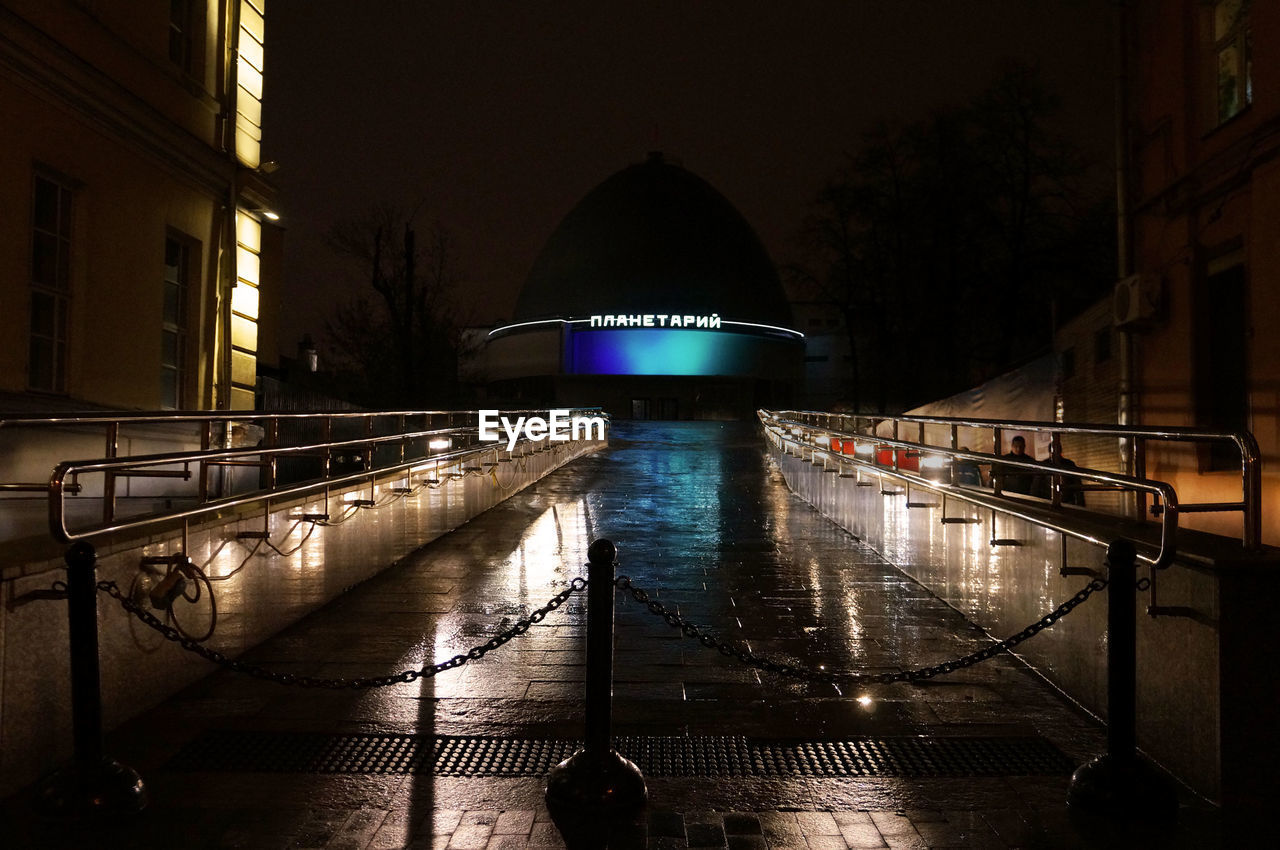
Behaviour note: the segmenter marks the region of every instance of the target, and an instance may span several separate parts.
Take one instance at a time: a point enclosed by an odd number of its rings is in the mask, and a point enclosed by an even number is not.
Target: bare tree
[[[844,315],[852,352],[852,402],[861,409],[874,389],[872,408],[883,412],[958,391],[1049,347],[1055,304],[1081,305],[1108,285],[1112,246],[1105,236],[1110,192],[1086,185],[1087,162],[1047,128],[1057,105],[1033,70],[1015,64],[970,104],[894,130],[881,125],[862,137],[844,169],[819,192],[803,231],[804,259],[789,269],[789,278]]]
[[[326,242],[333,251],[350,262],[372,291],[358,294],[337,308],[326,326],[326,337],[340,366],[347,370],[365,401],[380,405],[421,405],[430,400],[446,401],[455,390],[458,333],[448,295],[460,280],[456,254],[447,228],[433,222],[421,243],[413,226],[413,213],[394,207],[379,207],[364,216],[335,224],[326,235]]]

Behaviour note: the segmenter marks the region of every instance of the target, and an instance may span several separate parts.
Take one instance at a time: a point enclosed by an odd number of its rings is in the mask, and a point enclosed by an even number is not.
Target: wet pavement
[[[326,677],[380,676],[450,658],[513,626],[584,572],[587,545],[600,536],[618,544],[620,570],[670,610],[759,655],[806,667],[879,672],[929,665],[972,652],[988,640],[960,615],[791,494],[766,454],[764,441],[748,423],[617,423],[607,450],[574,462],[417,553],[251,651],[245,659],[279,672]],[[6,847],[529,848],[566,846],[543,804],[543,776],[470,775],[444,770],[373,774],[230,770],[190,764],[185,748],[216,733],[388,734],[534,741],[582,738],[584,597],[578,594],[519,637],[464,666],[415,683],[358,692],[299,689],[220,670],[110,736],[108,751],[146,776],[153,804],[140,817],[103,823],[37,818],[26,794],[5,801]],[[999,770],[933,777],[823,775],[822,770],[689,776],[649,774],[649,808],[633,822],[614,822],[609,847],[683,848],[1010,847],[1228,847],[1213,808],[1187,795],[1176,821],[1116,823],[1067,813],[1067,772],[1031,775]],[[634,739],[738,738],[788,743],[949,738],[1036,740],[1078,765],[1104,750],[1104,730],[1009,655],[926,682],[851,688],[795,681],[745,666],[689,639],[620,592],[617,599],[613,734]]]

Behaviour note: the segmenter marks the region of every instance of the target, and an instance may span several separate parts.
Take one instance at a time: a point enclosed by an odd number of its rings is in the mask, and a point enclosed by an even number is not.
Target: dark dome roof
[[[726,198],[699,177],[653,153],[646,162],[623,169],[589,192],[563,219],[536,260],[518,300],[513,321],[598,314],[677,313],[700,315],[718,314],[725,319],[789,326],[790,310],[774,266],[751,227]]]

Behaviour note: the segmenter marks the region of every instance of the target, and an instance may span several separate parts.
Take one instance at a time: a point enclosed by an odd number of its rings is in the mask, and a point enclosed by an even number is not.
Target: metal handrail
[[[1022,510],[1018,501],[985,495],[978,491],[867,461],[822,446],[786,438],[784,428],[799,427],[836,439],[868,442],[906,449],[925,449],[961,460],[1022,468],[1044,474],[1047,468],[1041,463],[1009,460],[993,454],[959,451],[865,434],[852,434],[812,426],[796,420],[784,419],[768,411],[759,411],[759,416],[767,431],[784,444],[791,442],[815,454],[871,470],[877,475],[928,488],[979,506],[1021,519],[1082,541],[1106,547],[1113,538],[1096,535],[1072,523],[1060,522],[1048,517]],[[1152,493],[1164,500],[1158,548],[1137,540],[1139,548],[1156,550],[1154,555],[1139,553],[1139,558],[1158,570],[1169,566],[1175,557],[1179,507],[1176,491],[1168,483],[1084,468],[1055,468],[1052,472],[1087,480]]]
[[[279,421],[316,421],[330,424],[335,420],[365,420],[369,429],[376,420],[399,418],[402,422],[411,418],[427,417],[428,428],[435,417],[447,417],[443,427],[474,425],[478,419],[478,411],[395,409],[391,410],[355,411],[341,410],[314,412],[243,410],[235,411],[79,411],[58,415],[6,415],[0,411],[0,431],[9,428],[40,428],[57,429],[98,427],[105,429],[103,457],[118,457],[120,426],[201,424],[202,448],[211,448],[214,436],[214,427],[244,424],[260,424],[267,433],[276,432]],[[44,492],[48,487],[46,482],[0,482],[0,492]],[[570,409],[574,414],[608,416],[600,407],[576,407]],[[504,415],[536,414],[546,409],[501,410]]]
[[[0,490],[40,490],[47,495],[50,533],[58,540],[66,542],[197,517],[248,504],[299,495],[434,465],[450,465],[470,456],[491,452],[502,451],[502,444],[480,442],[477,411],[395,411],[327,411],[319,413],[240,411],[213,414],[186,412],[91,413],[60,416],[29,416],[0,418],[0,426],[50,428],[93,426],[106,428],[106,448],[102,458],[62,461],[55,466],[48,481],[40,484],[0,483]],[[197,492],[181,496],[197,500],[194,507],[171,509],[121,521],[115,515],[116,481],[134,477],[169,477],[191,480],[193,465],[198,471]],[[120,425],[192,423],[201,425],[199,450],[119,456]],[[102,475],[103,520],[96,525],[74,529],[68,527],[67,496],[81,493],[80,475]],[[209,498],[209,470],[221,466],[259,467],[264,477],[255,490]],[[212,448],[214,426],[260,422],[264,440],[258,445],[239,448]],[[306,456],[320,459],[320,473],[304,481],[279,485],[276,478],[278,460]],[[280,420],[315,421],[323,426],[323,440],[280,445]],[[331,440],[333,419],[364,421],[364,436]],[[361,470],[336,472],[331,468],[334,456],[345,451],[361,454]],[[609,417],[599,408],[567,408],[571,419],[588,416]],[[399,449],[398,457],[388,462],[375,461],[375,451],[386,446]],[[452,443],[449,451],[432,449],[431,439],[448,436]],[[543,410],[500,410],[504,418],[548,412]],[[389,429],[374,427],[376,419],[392,420],[394,433],[375,433]],[[405,430],[412,418],[427,423],[427,428]],[[450,427],[430,428],[432,420],[444,416]]]
[[[66,503],[63,497],[66,478],[74,475],[180,463],[198,463],[243,457],[278,456],[301,453],[327,446],[363,445],[368,441],[344,441],[337,443],[267,450],[249,449],[141,456],[124,460],[105,459],[62,462],[56,466],[48,486],[50,532],[59,542],[69,542],[181,520],[187,520],[254,503],[304,495],[326,489],[390,475],[409,469],[443,463],[450,465],[466,457],[496,450],[493,445],[474,446],[369,470],[363,470],[293,485],[253,491],[242,495],[203,500],[195,507],[168,511],[122,521],[106,520],[100,525],[72,531],[66,525]]]
[[[1235,445],[1241,456],[1241,499],[1237,502],[1194,502],[1181,505],[1181,513],[1239,511],[1242,515],[1242,540],[1244,547],[1253,550],[1261,547],[1261,455],[1256,439],[1247,431],[1208,431],[1194,428],[1176,427],[1155,428],[1100,424],[1061,423],[1020,420],[969,419],[947,417],[906,415],[900,416],[870,416],[807,411],[773,411],[771,415],[788,418],[806,426],[822,421],[822,427],[844,433],[849,437],[860,437],[887,441],[873,432],[883,423],[892,423],[894,439],[901,436],[901,424],[916,426],[920,439],[911,448],[951,454],[958,448],[957,435],[959,428],[991,429],[998,448],[1002,431],[1020,431],[1049,434],[1055,439],[1062,434],[1105,436],[1135,440],[1134,480],[1145,480],[1145,455],[1141,441],[1150,440],[1195,442],[1229,442]],[[927,424],[949,427],[951,447],[947,447],[924,443],[924,428]],[[1070,475],[1070,468],[1053,466],[1051,475]],[[1002,457],[997,460],[1002,465],[1016,465]],[[860,427],[868,427],[871,433],[858,433]],[[1143,512],[1143,503],[1139,502],[1138,515]],[[1044,465],[1040,465],[1038,472],[1045,473]],[[994,462],[985,458],[977,462]]]

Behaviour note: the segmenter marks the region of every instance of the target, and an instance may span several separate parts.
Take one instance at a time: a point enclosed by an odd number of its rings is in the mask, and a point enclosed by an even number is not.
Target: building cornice
[[[228,155],[201,141],[150,104],[10,10],[0,7],[0,72],[41,99],[60,106],[77,119],[155,163],[162,171],[220,201],[225,201],[233,172]]]

